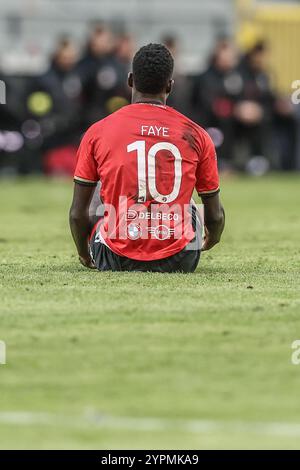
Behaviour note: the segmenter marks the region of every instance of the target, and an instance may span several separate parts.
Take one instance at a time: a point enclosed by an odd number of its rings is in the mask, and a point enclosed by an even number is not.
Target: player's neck
[[[144,103],[155,104],[166,105],[166,98],[167,100],[166,94],[162,93],[163,94],[150,95],[152,94],[145,94],[138,92],[137,92],[133,94],[132,99],[132,104],[139,103]]]

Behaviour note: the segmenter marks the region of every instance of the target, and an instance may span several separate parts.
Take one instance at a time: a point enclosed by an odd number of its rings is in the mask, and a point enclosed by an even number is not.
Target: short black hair
[[[164,90],[172,76],[174,66],[174,62],[171,52],[162,44],[151,43],[140,48],[134,57],[132,66],[133,70],[133,78],[136,89],[141,93],[156,94],[161,92]]]

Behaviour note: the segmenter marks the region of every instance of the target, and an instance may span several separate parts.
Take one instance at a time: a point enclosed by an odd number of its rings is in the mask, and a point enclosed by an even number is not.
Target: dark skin
[[[95,190],[95,186],[86,186],[75,183],[74,188],[73,199],[69,214],[69,220],[71,232],[77,249],[80,263],[87,268],[95,269],[95,266],[91,258],[89,253],[88,238],[92,228],[93,224],[89,216],[89,207]]]
[[[89,216],[89,207],[95,190],[95,186],[87,186],[75,183],[74,190],[73,199],[69,215],[69,219],[71,231],[79,256],[79,260],[83,266],[92,269],[96,269],[89,253],[88,238],[92,228],[93,224]],[[212,194],[214,195],[201,196],[204,208],[205,234],[202,249],[203,252],[209,250],[219,242],[225,225],[225,215],[224,210],[220,202],[219,193]],[[153,95],[140,93],[135,87],[132,72],[128,76],[128,84],[132,89],[132,103],[143,102],[152,102],[166,104],[167,98],[171,91],[174,81],[170,79],[161,93]]]
[[[224,229],[225,223],[225,212],[223,207],[220,202],[219,193],[214,194],[209,196],[201,196],[202,202],[204,206],[204,238],[202,247],[202,251],[207,251],[214,247],[220,240]]]

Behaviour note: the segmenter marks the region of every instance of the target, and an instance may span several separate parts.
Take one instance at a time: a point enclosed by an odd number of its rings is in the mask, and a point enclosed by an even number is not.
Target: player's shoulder
[[[124,113],[124,108],[128,108],[125,106],[107,116],[101,119],[90,125],[90,127],[85,131],[84,136],[84,141],[99,141],[105,134],[105,130],[112,129],[118,120],[120,116]]]
[[[99,135],[99,131],[102,127],[103,124],[102,123],[103,120],[99,120],[88,127],[84,134],[85,139],[89,138],[93,138],[98,136]]]
[[[169,112],[173,114],[183,125],[193,133],[193,135],[197,137],[200,141],[204,143],[208,141],[211,141],[211,138],[207,131],[202,127],[194,121],[185,115],[171,107],[167,107],[169,111]]]
[[[113,122],[117,121],[125,115],[129,113],[130,111],[130,105],[126,105],[124,106],[105,117],[95,123],[89,128],[92,132],[96,132],[101,129],[105,129],[106,126],[110,126]]]
[[[107,121],[110,122],[111,118],[115,113],[114,113],[110,115],[100,120],[99,120],[92,124],[90,126],[85,132],[85,138],[88,138],[95,139],[100,137],[102,133],[105,128]]]

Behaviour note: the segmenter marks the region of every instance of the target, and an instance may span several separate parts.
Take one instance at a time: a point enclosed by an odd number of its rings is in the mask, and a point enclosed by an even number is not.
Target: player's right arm
[[[202,251],[206,251],[210,249],[220,241],[225,225],[225,211],[220,201],[219,192],[219,179],[216,153],[214,145],[211,139],[207,133],[203,133],[201,136],[201,153],[199,156],[199,160],[196,177],[196,189],[203,202],[204,208],[204,225],[205,233]]]
[[[95,187],[91,185],[83,185],[75,181],[72,203],[69,214],[69,223],[73,239],[76,246],[80,262],[83,266],[94,269],[95,267],[90,255],[88,240],[90,232],[92,228],[89,216],[89,206],[95,190]]]
[[[69,215],[69,220],[71,232],[76,246],[80,262],[86,267],[91,268],[95,268],[94,264],[89,253],[89,248],[88,239],[91,229],[91,222],[89,216],[89,206],[99,179],[97,171],[97,166],[94,157],[94,131],[92,126],[85,134],[78,149],[77,162],[74,178],[74,188],[73,199]]]

